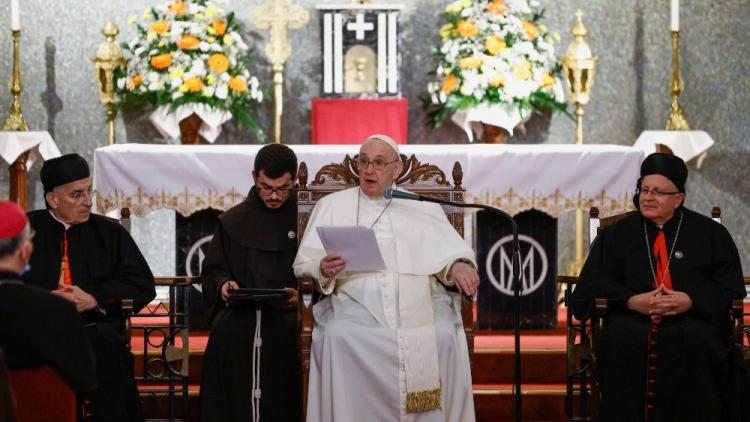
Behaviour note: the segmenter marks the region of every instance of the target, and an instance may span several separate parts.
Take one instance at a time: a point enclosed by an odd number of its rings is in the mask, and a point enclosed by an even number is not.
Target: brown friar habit
[[[252,421],[253,369],[252,364],[253,344],[256,333],[256,306],[247,306],[228,308],[221,299],[220,288],[225,281],[234,280],[243,288],[271,288],[298,287],[291,267],[297,251],[297,205],[292,195],[280,209],[268,209],[258,196],[254,186],[245,201],[222,214],[202,265],[201,275],[204,297],[213,308],[210,336],[205,355],[201,387],[201,421]],[[300,372],[297,341],[297,310],[280,310],[267,305],[258,305],[261,310],[261,324],[260,373],[259,382],[261,398],[258,409],[261,421],[298,421],[300,417]]]
[[[98,387],[92,398],[93,413],[97,421],[143,421],[143,413],[134,378],[133,356],[125,345],[120,328],[121,322],[117,315],[121,299],[133,299],[136,312],[155,297],[154,278],[144,258],[129,233],[114,220],[103,216],[92,214],[87,222],[73,225],[67,231],[69,265],[73,284],[95,297],[99,305],[99,309],[82,313],[86,333],[96,358],[97,379]],[[31,211],[28,215],[30,224],[36,233],[33,239],[34,249],[30,262],[31,270],[23,278],[27,283],[48,290],[57,290],[60,274],[64,227],[46,210]]]
[[[663,422],[725,422],[739,420],[739,406],[747,405],[739,388],[741,368],[737,368],[736,350],[731,345],[729,329],[729,309],[731,300],[746,296],[738,251],[726,228],[707,217],[681,207],[663,227],[667,251],[671,251],[677,238],[669,268],[673,289],[687,293],[693,301],[693,307],[683,314],[662,318],[657,333],[650,339],[651,322],[649,317],[626,308],[630,296],[654,290],[654,279],[649,262],[652,257],[647,250],[644,221],[649,245],[653,245],[660,228],[637,212],[607,228],[596,238],[571,299],[574,314],[579,318],[589,315],[594,298],[605,298],[609,300],[607,319],[596,349],[598,354],[598,374],[602,395],[599,420],[611,422],[637,422],[647,420]],[[653,377],[647,377],[648,367],[653,366]],[[647,413],[647,403],[653,406]]]

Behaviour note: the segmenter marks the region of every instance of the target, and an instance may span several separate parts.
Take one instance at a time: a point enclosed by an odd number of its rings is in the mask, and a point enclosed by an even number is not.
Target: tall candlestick
[[[19,31],[21,29],[20,24],[20,17],[19,0],[11,0],[11,30],[15,31]]]
[[[679,31],[679,0],[671,0],[671,31]]]

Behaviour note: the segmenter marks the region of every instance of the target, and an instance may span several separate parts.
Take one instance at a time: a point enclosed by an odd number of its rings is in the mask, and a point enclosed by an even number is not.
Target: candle
[[[679,31],[679,0],[671,0],[671,31]]]
[[[20,30],[20,19],[19,0],[11,0],[11,30],[16,31]]]

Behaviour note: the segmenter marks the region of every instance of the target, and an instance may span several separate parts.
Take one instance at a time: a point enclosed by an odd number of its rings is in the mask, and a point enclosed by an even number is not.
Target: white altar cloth
[[[566,211],[578,208],[586,209],[596,205],[604,215],[619,212],[632,207],[631,200],[643,155],[642,151],[633,147],[612,145],[569,145],[553,144],[515,145],[461,144],[457,145],[400,145],[401,152],[410,157],[413,153],[420,162],[436,165],[445,171],[448,181],[453,182],[452,169],[456,160],[461,164],[464,176],[462,186],[467,189],[466,201],[499,207],[512,215],[534,208],[556,218]],[[155,209],[168,208],[187,216],[197,211],[210,208],[225,210],[242,201],[252,185],[251,171],[259,145],[185,145],[117,144],[96,149],[94,159],[94,188],[96,192],[96,207],[100,214],[127,207],[136,215],[143,215]],[[310,182],[323,165],[341,162],[346,154],[353,156],[358,152],[358,145],[290,145],[297,155],[299,161],[307,163]]]
[[[30,151],[26,165],[29,170],[39,155],[45,160],[60,156],[61,154],[55,142],[47,131],[0,131],[0,156],[11,166],[19,156],[25,152]]]

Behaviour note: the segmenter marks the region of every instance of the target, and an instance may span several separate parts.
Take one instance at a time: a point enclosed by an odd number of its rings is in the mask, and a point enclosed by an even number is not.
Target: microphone
[[[433,198],[426,197],[409,192],[401,191],[391,187],[387,187],[384,191],[383,195],[385,199],[402,199],[422,201],[427,201],[432,202],[429,200]]]

